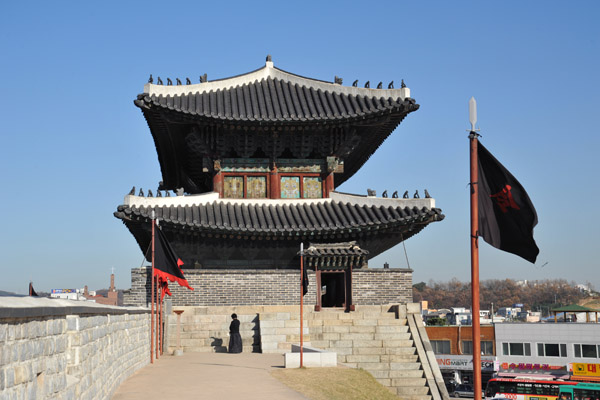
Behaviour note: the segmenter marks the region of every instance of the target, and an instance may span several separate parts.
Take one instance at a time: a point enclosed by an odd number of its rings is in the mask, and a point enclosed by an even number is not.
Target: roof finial
[[[370,81],[367,81],[364,86],[366,88],[370,88]]]
[[[394,81],[391,81],[388,86],[388,89],[394,89]]]
[[[334,78],[334,83],[337,84],[342,85],[343,79],[343,78],[337,76],[337,74]]]
[[[163,85],[163,82],[161,78],[160,79],[160,75],[157,79],[157,84],[159,85]]]
[[[170,78],[168,76],[167,79],[167,85],[170,86],[172,85],[172,82]]]
[[[177,85],[181,85],[182,83],[180,79],[178,78],[176,78],[176,83]]]
[[[355,80],[352,84],[353,87],[357,87],[358,81],[358,80],[359,79]]]
[[[377,89],[382,89],[382,82],[379,82],[377,86]]]
[[[272,62],[272,57],[269,53],[266,57],[266,62]]]
[[[200,83],[206,83],[207,81],[207,75],[206,73],[202,75],[201,75],[199,79],[200,81]]]
[[[151,73],[150,76],[148,80],[148,83],[153,83],[153,77]]]
[[[402,78],[401,84],[401,88],[406,88],[406,84],[405,84],[403,79]]]

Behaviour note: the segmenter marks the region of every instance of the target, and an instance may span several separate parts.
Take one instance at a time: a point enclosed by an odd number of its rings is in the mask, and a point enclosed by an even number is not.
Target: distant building
[[[88,299],[84,295],[84,289],[52,289],[50,296],[52,298],[63,299],[74,300],[85,301]]]
[[[571,363],[600,363],[600,323],[584,323],[580,324],[566,323],[504,323],[494,325],[497,356],[500,364],[498,376],[509,377],[543,377],[568,379]]]
[[[472,326],[427,326],[426,330],[445,382],[450,390],[454,384],[473,383],[473,365],[472,360],[473,349]],[[493,326],[481,326],[481,354],[482,382],[484,387],[498,370],[498,364],[494,349],[495,339]]]
[[[106,297],[100,295],[95,292],[88,292],[87,284],[84,289],[84,295],[87,300],[95,301],[96,303],[108,305],[112,305],[117,306],[118,304],[118,293],[115,288],[114,281],[114,274],[111,274],[110,288],[109,289]]]
[[[100,304],[113,305],[118,305],[118,293],[115,288],[114,281],[114,274],[111,275],[110,287],[108,291],[107,297],[97,294],[96,291],[89,291],[87,285],[80,289],[52,289],[50,297],[53,298],[83,301],[92,301]]]
[[[497,310],[497,314],[507,319],[517,318],[518,317],[518,313],[522,311],[520,307],[502,307]]]

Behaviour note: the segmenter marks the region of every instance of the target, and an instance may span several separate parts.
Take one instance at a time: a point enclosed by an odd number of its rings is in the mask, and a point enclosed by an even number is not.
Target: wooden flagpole
[[[159,355],[159,338],[160,334],[159,317],[159,282],[158,276],[155,280],[156,290],[156,332],[155,339],[156,341],[155,346],[156,358],[158,361]]]
[[[482,387],[481,378],[480,322],[479,285],[479,263],[478,240],[478,225],[479,220],[478,211],[478,135],[475,130],[475,124],[477,119],[475,98],[471,98],[469,103],[470,113],[471,130],[469,135],[470,143],[470,178],[471,194],[470,198],[471,234],[471,278],[472,300],[472,326],[473,360],[473,380],[474,400],[481,400]]]
[[[163,353],[163,342],[164,338],[163,317],[163,289],[162,285],[159,285],[160,291],[159,296],[160,302],[159,323],[160,331],[159,329],[160,335],[160,341],[159,352],[162,357]]]
[[[300,273],[301,280],[300,291],[300,295],[301,293],[300,300],[300,368],[304,367],[303,366],[303,298],[304,294],[303,292],[304,288],[304,284],[303,279],[304,279],[303,252],[303,243],[301,243],[300,250],[300,255],[301,261],[300,268],[301,266]]]
[[[151,217],[152,223],[152,257],[151,280],[151,324],[150,347],[151,363],[155,362],[154,361],[154,353],[153,349],[154,337],[154,273],[155,251],[155,214],[153,209]]]

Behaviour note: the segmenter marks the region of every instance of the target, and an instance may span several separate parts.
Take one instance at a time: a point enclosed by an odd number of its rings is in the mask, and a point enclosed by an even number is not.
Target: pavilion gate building
[[[368,260],[418,233],[429,224],[444,219],[433,198],[411,198],[407,196],[377,197],[372,192],[368,196],[339,193],[335,189],[355,174],[407,115],[419,109],[403,82],[401,88],[343,86],[338,77],[333,83],[304,77],[275,68],[269,56],[264,67],[235,77],[210,81],[203,76],[200,84],[182,83],[164,85],[151,79],[134,102],[144,115],[155,143],[163,179],[154,193],[133,190],[114,214],[126,225],[150,262],[151,214],[154,210],[163,230],[184,264],[184,272],[195,292],[172,286],[174,306],[297,305],[299,297],[299,243],[304,243],[310,283],[305,302],[317,311],[324,307],[342,307],[350,311],[356,306],[412,302],[412,270],[400,268],[368,268]],[[142,305],[148,304],[150,288],[147,268],[132,270],[132,287],[125,304]]]

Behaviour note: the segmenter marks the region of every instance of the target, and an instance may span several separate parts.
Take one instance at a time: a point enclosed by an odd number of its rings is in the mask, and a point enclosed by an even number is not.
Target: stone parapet
[[[1,297],[0,302],[0,393],[2,398],[59,399],[109,399],[121,382],[149,362],[149,310],[135,308],[113,307],[77,301],[24,297]]]

